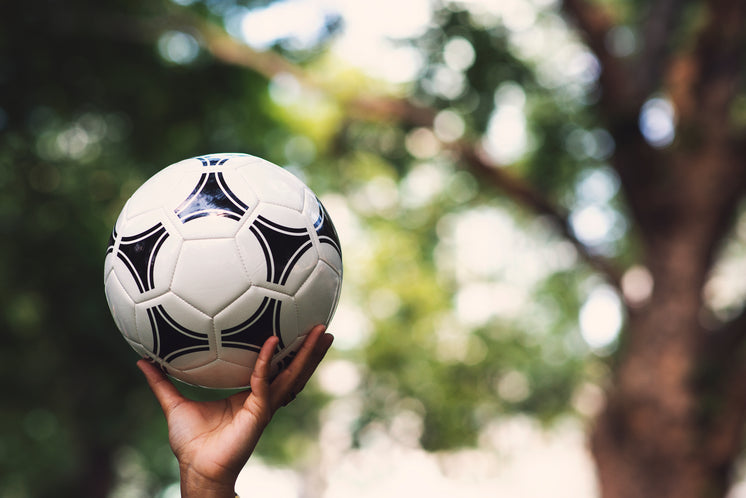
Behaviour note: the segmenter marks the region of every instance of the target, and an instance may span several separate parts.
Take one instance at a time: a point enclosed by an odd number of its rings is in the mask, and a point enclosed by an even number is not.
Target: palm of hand
[[[253,395],[240,393],[224,400],[205,402],[186,401],[173,407],[169,417],[169,442],[175,454],[180,456],[180,460],[188,462],[192,470],[207,479],[218,480],[227,476],[237,476],[254,447],[258,439],[255,428],[263,428],[268,420],[268,414],[261,414],[262,408],[250,399],[247,403],[250,408],[244,408],[244,402]]]
[[[227,483],[232,485],[246,461],[253,451],[263,431],[277,409],[292,400],[303,388],[331,345],[334,337],[326,333],[324,326],[317,326],[309,333],[296,357],[286,369],[270,382],[270,361],[278,341],[276,337],[270,337],[263,346],[257,359],[251,379],[251,392],[238,393],[223,400],[204,402],[197,402],[184,397],[160,370],[145,360],[141,360],[138,364],[165,413],[169,431],[169,442],[179,462],[182,479],[182,493],[187,496],[190,485],[185,483],[185,475],[201,483],[209,483],[222,487]]]

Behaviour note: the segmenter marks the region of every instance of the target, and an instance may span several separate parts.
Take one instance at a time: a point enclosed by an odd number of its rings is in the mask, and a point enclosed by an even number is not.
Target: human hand
[[[200,402],[191,400],[182,395],[164,373],[146,359],[137,363],[164,411],[168,425],[170,445],[179,462],[182,498],[203,497],[235,497],[234,487],[237,476],[252,453],[261,435],[277,409],[289,403],[304,387],[331,345],[333,336],[324,332],[326,327],[319,325],[309,333],[297,355],[286,369],[270,382],[270,362],[279,339],[273,336],[265,342],[259,354],[250,380],[251,390],[235,394],[223,400]]]

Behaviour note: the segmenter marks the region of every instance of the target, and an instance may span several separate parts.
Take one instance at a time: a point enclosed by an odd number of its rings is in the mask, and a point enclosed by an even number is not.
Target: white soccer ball
[[[314,193],[293,174],[265,160],[246,154],[211,154],[174,163],[147,180],[127,201],[116,223],[106,251],[104,267],[105,294],[116,325],[134,351],[156,363],[171,376],[189,384],[212,388],[239,388],[248,386],[257,354],[266,339],[275,334],[280,340],[271,365],[275,375],[294,357],[307,333],[317,324],[329,324],[339,299],[343,273],[340,243],[330,217]]]

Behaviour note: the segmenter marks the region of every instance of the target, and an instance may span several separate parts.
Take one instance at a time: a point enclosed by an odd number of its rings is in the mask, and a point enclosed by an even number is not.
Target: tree
[[[557,3],[529,2],[531,15],[513,19],[475,4],[443,3],[422,35],[399,42],[415,49],[424,60],[410,88],[373,80],[330,59],[323,47],[340,26],[331,18],[310,50],[279,39],[271,51],[259,52],[240,41],[224,27],[244,2],[58,2],[42,0],[2,6],[2,18],[14,20],[0,36],[0,92],[14,96],[0,108],[0,189],[2,327],[10,332],[1,353],[10,409],[0,416],[4,427],[24,427],[1,438],[0,488],[20,494],[91,496],[105,494],[115,479],[115,464],[133,444],[152,470],[154,490],[171,476],[156,435],[163,425],[117,336],[98,332],[111,328],[98,284],[100,264],[88,256],[102,249],[122,200],[148,175],[171,161],[212,150],[248,150],[305,172],[316,189],[344,194],[336,199],[365,230],[355,234],[367,241],[368,253],[347,252],[347,293],[367,315],[372,334],[357,348],[341,352],[363,368],[362,405],[354,436],[361,439],[372,421],[387,421],[406,411],[422,422],[421,445],[432,450],[474,444],[486,422],[510,412],[526,412],[548,422],[571,409],[570,399],[584,381],[606,384],[605,407],[591,425],[590,438],[604,498],[636,496],[677,497],[725,496],[742,448],[746,395],[742,362],[746,317],[740,297],[718,304],[711,299],[713,277],[738,219],[746,180],[742,170],[744,116],[742,79],[744,4],[725,0],[633,2],[567,0]],[[626,319],[616,345],[595,352],[581,341],[577,316],[589,292],[602,281],[621,298]],[[600,201],[615,222],[615,236],[585,238],[575,217],[583,204],[582,187],[597,176],[620,188]],[[512,286],[510,264],[525,270],[520,261],[501,263],[487,232],[498,232],[540,261],[528,287]],[[559,32],[575,58],[548,60],[521,43],[520,34],[548,36]],[[501,110],[519,108],[520,148],[506,151],[494,146]],[[466,322],[457,308],[476,296],[494,298],[481,318]],[[463,230],[483,252],[466,252],[480,267],[453,265]],[[263,451],[283,452],[282,438],[269,435]],[[643,294],[630,293],[630,276],[643,278]],[[320,396],[309,396],[307,405],[319,408]],[[547,32],[530,32],[527,19]],[[71,281],[87,282],[71,293]]]
[[[739,313],[716,320],[709,316],[706,285],[722,245],[737,216],[744,192],[742,152],[744,139],[738,103],[743,91],[744,6],[737,2],[689,2],[661,1],[624,10],[620,5],[570,0],[561,3],[562,14],[572,23],[600,65],[596,100],[587,106],[592,121],[608,131],[616,145],[609,161],[620,180],[624,206],[632,222],[637,253],[633,261],[647,268],[655,285],[645,303],[625,302],[627,322],[615,356],[605,408],[594,424],[591,441],[604,497],[647,496],[722,496],[727,490],[741,446],[744,417],[742,350],[745,314]],[[589,263],[624,295],[616,265],[630,263],[619,257],[611,263],[576,240],[566,217],[557,206],[561,185],[542,182],[531,173],[547,173],[539,159],[520,179],[496,167],[469,147],[460,154],[470,169],[531,210],[552,217]],[[659,143],[644,131],[645,108],[653,98],[669,99],[677,118],[674,142]],[[633,31],[640,49],[623,55],[614,45],[623,30]]]
[[[598,6],[570,1],[563,3],[603,65],[598,113],[617,143],[613,164],[622,182],[625,198],[638,232],[644,265],[649,269],[656,285],[648,303],[640,308],[628,307],[628,322],[623,346],[619,354],[606,409],[597,422],[592,441],[605,496],[691,496],[722,495],[727,488],[734,461],[741,448],[743,419],[743,384],[739,351],[744,332],[743,313],[721,323],[703,323],[705,285],[719,249],[736,216],[744,191],[741,152],[744,143],[736,104],[742,91],[743,6],[735,2],[658,2],[642,12],[641,51],[632,61],[621,61],[608,52],[603,40],[619,21]],[[646,142],[637,125],[638,114],[647,99],[656,94],[668,95],[677,113],[677,139],[665,149],[657,149]]]

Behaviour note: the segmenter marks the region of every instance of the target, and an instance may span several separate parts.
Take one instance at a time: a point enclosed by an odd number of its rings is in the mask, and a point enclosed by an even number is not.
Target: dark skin
[[[286,369],[272,380],[270,376],[270,361],[278,341],[278,337],[269,337],[260,351],[250,380],[251,390],[235,394],[223,400],[199,402],[184,397],[162,371],[146,360],[139,360],[138,365],[163,409],[168,425],[170,445],[179,462],[182,498],[235,498],[234,488],[237,476],[252,453],[262,433],[277,410],[291,401],[304,387],[331,345],[334,336],[325,332],[325,326],[317,326],[309,333],[297,355]]]

